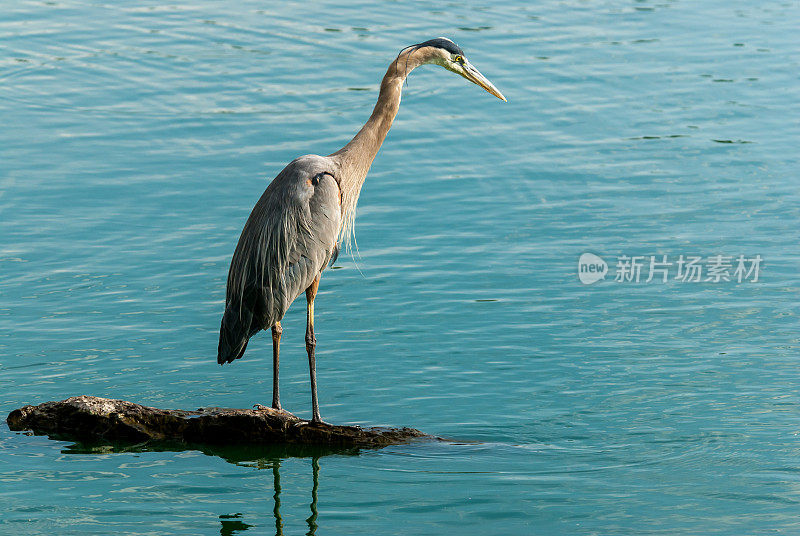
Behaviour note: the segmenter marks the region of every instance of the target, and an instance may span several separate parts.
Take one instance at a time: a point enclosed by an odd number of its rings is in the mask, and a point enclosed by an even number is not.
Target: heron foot
[[[308,424],[314,426],[334,426],[320,419],[313,419],[310,421],[308,421]]]
[[[316,420],[303,420],[296,423],[295,426],[326,426],[330,427],[335,426],[320,419]]]

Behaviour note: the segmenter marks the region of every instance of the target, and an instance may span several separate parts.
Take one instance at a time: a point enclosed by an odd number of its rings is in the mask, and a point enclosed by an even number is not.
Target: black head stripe
[[[426,41],[413,46],[414,49],[416,49],[428,46],[444,49],[452,54],[464,55],[463,50],[457,45],[451,41],[446,39],[441,38],[437,38]]]
[[[398,55],[398,59],[405,51],[410,50],[409,54],[406,58],[406,75],[407,71],[408,61],[410,54],[419,49],[428,46],[440,48],[449,52],[452,54],[464,55],[464,53],[460,47],[448,39],[440,38],[436,38],[417,44],[408,46],[402,49]],[[395,62],[395,68],[397,68],[397,64]]]

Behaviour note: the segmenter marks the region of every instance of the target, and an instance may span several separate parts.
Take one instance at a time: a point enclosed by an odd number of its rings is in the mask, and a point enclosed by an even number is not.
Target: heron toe
[[[326,426],[330,427],[334,425],[321,420],[315,420],[303,420],[298,422],[293,426]]]

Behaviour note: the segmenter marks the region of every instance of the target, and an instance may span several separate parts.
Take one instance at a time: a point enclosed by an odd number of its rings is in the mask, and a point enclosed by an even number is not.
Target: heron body
[[[463,76],[505,101],[503,95],[467,61],[462,50],[449,39],[439,38],[405,48],[390,65],[382,81],[378,100],[368,121],[350,142],[338,151],[328,156],[306,155],[293,160],[271,182],[253,209],[244,227],[233,256],[227,280],[226,307],[221,324],[217,361],[222,365],[243,356],[250,338],[261,330],[271,329],[273,341],[273,408],[281,410],[278,385],[279,351],[282,329],[280,323],[291,303],[305,291],[307,300],[306,347],[309,359],[312,394],[312,424],[321,422],[316,390],[314,318],[314,301],[323,269],[336,259],[342,242],[350,239],[359,194],[370,167],[399,109],[403,82],[412,70],[424,64],[436,64]]]

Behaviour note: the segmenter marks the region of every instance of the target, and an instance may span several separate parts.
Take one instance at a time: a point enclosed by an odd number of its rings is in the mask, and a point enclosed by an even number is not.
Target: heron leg
[[[312,423],[323,423],[320,416],[317,392],[315,358],[315,353],[316,339],[314,333],[314,302],[319,284],[320,276],[318,274],[306,291],[307,303],[307,318],[306,345],[309,361],[310,376],[312,400]]]
[[[277,322],[272,328],[273,354],[273,395],[272,408],[279,410],[281,410],[279,391],[279,354],[280,340],[282,332],[282,328],[280,322]]]

